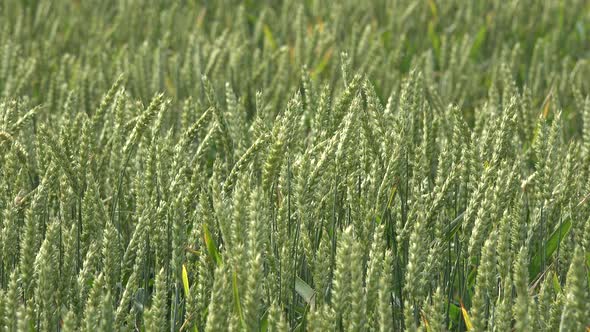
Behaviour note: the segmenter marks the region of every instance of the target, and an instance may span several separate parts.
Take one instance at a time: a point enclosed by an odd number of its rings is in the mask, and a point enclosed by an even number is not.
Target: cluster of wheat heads
[[[399,1],[227,1],[104,0],[100,1],[3,0],[0,4],[0,331],[487,331],[585,331],[590,325],[590,22],[590,7],[585,0]]]

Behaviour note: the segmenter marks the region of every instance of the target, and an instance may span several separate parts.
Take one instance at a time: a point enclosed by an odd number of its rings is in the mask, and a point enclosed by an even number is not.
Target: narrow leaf
[[[182,267],[182,279],[185,296],[186,297],[190,296],[189,295],[189,283],[187,270],[185,264],[183,264]]]
[[[205,243],[207,248],[207,250],[210,256],[218,266],[222,264],[222,260],[220,255],[217,249],[217,246],[215,242],[210,233],[206,224],[203,224],[204,238]]]
[[[461,311],[463,316],[467,331],[469,331],[473,330],[473,325],[472,323],[469,315],[468,312],[464,306],[462,302],[461,303]]]
[[[232,275],[232,290],[235,304],[235,308],[241,321],[243,322],[243,314],[241,306],[239,292],[237,284],[237,274],[235,270]]]
[[[541,272],[541,266],[543,261],[548,261],[557,249],[560,243],[566,236],[572,227],[571,220],[567,220],[560,225],[552,234],[546,242],[544,246],[544,252],[541,250],[534,255],[530,265],[529,276],[531,279],[535,279]]]
[[[295,282],[295,289],[296,291],[312,308],[315,307],[315,291],[304,281],[299,277],[297,275]]]

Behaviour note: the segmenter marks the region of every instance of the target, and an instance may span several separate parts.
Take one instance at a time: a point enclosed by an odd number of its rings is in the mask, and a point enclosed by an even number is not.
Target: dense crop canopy
[[[467,331],[586,331],[590,326],[590,7],[585,0],[380,0],[366,1],[100,0],[0,0],[0,331]]]

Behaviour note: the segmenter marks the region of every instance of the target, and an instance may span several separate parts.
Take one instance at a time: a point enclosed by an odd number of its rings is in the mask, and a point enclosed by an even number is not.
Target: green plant
[[[590,327],[590,124],[589,45],[590,7],[584,0],[444,1],[213,1],[115,0],[95,1],[5,0],[0,5],[0,331],[122,330],[155,331],[313,331],[580,330]]]

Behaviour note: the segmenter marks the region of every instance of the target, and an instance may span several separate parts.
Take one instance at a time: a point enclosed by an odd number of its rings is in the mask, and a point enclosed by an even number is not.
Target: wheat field
[[[285,0],[178,0],[4,0],[0,2],[0,331],[590,331],[590,3],[583,0],[373,0],[369,1]]]

